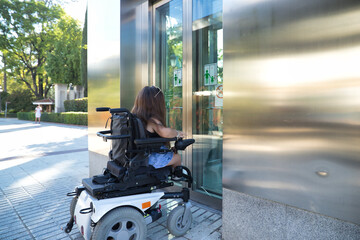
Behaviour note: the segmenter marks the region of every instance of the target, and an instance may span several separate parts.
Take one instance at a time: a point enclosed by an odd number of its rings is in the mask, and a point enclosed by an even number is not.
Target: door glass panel
[[[212,195],[221,196],[222,192],[222,166],[223,110],[223,41],[222,18],[222,1],[216,0],[193,0],[193,20],[192,27],[193,55],[193,84],[192,88],[193,94],[193,112],[192,116],[193,136],[196,142],[193,148],[193,166],[194,184],[196,190],[205,192]]]
[[[182,71],[183,53],[182,20],[182,0],[173,0],[157,8],[155,12],[155,45],[155,81],[157,86],[160,86],[165,96],[166,108],[166,125],[174,129],[182,130]]]

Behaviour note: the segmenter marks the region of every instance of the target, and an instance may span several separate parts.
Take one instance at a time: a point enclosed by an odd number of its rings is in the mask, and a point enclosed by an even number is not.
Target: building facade
[[[96,107],[126,107],[131,109],[137,92],[146,85],[158,85],[165,94],[168,126],[184,131],[186,135],[195,139],[196,143],[182,155],[183,164],[191,168],[194,176],[193,198],[223,211],[223,239],[360,239],[360,67],[360,2],[353,0],[320,0],[310,1],[288,0],[279,1],[271,0],[170,0],[154,1],[146,0],[110,0],[104,1],[88,0],[88,70],[90,175],[98,174],[106,165],[109,144],[96,137],[96,132],[103,128],[109,114],[95,112]]]

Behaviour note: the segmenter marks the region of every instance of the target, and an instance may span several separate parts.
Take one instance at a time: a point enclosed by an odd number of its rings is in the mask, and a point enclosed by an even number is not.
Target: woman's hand
[[[185,134],[181,131],[177,131],[177,136],[175,137],[180,138],[184,138],[185,136]]]

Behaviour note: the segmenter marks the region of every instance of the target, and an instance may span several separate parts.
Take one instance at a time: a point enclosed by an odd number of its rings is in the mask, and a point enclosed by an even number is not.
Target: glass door
[[[196,146],[193,147],[193,154],[192,158],[193,166],[194,185],[196,190],[204,192],[213,196],[221,196],[222,192],[222,149],[223,143],[222,139],[223,133],[223,43],[222,16],[222,0],[193,0],[192,23],[192,61],[193,65],[192,74],[193,77],[192,81],[193,101],[192,112],[192,128],[193,136],[196,141]]]
[[[165,96],[166,108],[166,126],[180,130],[182,130],[182,125],[183,103],[182,96],[183,90],[182,86],[183,76],[182,72],[183,54],[183,37],[182,30],[183,5],[182,0],[172,0],[164,4],[155,6],[155,55],[155,84],[161,88]]]
[[[223,49],[222,22],[222,0],[184,0],[164,0],[153,5],[153,74],[154,84],[160,87],[165,94],[167,126],[185,131],[190,136],[196,139],[196,143],[186,152],[186,161],[182,162],[192,168],[194,181],[193,190],[209,195],[221,198],[222,192],[222,151],[223,119],[222,90],[223,78],[222,53]],[[183,8],[189,11],[183,13]]]

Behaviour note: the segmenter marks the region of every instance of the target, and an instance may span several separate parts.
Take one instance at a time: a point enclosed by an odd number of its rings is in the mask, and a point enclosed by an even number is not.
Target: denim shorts
[[[174,152],[166,152],[164,153],[151,153],[149,156],[149,164],[155,167],[156,168],[161,168],[166,166],[170,162],[173,157]],[[160,148],[162,149],[167,149],[165,146],[163,147]]]

